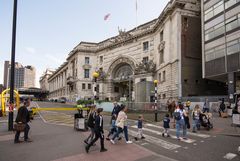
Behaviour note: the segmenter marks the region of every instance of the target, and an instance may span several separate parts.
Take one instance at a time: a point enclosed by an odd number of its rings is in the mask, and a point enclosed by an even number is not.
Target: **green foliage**
[[[94,103],[94,101],[92,100],[78,100],[77,103],[77,105],[90,105]]]

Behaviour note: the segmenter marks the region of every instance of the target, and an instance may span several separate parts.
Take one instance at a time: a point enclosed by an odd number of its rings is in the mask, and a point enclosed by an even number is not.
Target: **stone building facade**
[[[49,91],[49,85],[48,78],[52,75],[54,71],[50,69],[46,69],[46,70],[40,78],[39,83],[40,83],[40,87],[42,90]]]
[[[93,82],[92,73],[97,70],[100,74],[97,87],[99,99],[106,100],[126,100],[138,102],[151,102],[154,98],[154,86],[153,82],[156,78],[159,81],[158,86],[158,94],[160,99],[179,98],[185,96],[202,95],[206,94],[207,88],[206,81],[202,80],[201,61],[201,27],[200,0],[172,0],[167,5],[158,18],[137,27],[129,31],[123,31],[119,30],[119,35],[108,39],[98,43],[86,42],[80,42],[69,54],[66,61],[48,78],[50,89],[50,98],[54,98],[65,97],[70,100],[76,100],[82,98],[86,99],[93,98],[93,90],[92,86]]]

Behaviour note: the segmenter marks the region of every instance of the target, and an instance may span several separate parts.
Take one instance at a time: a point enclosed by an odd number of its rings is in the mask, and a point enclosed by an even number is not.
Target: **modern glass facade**
[[[224,82],[228,85],[230,90],[230,85],[233,90],[227,92],[230,94],[236,92],[240,92],[240,82],[239,84],[240,76],[240,21],[240,0],[203,0],[202,3],[202,47],[203,57],[202,55],[203,63],[203,77],[206,78]],[[231,78],[234,80],[229,80]]]

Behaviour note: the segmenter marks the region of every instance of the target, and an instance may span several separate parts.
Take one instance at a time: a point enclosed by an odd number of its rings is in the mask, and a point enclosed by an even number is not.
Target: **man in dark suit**
[[[24,101],[24,105],[19,108],[18,111],[17,116],[15,122],[17,123],[21,123],[25,124],[24,133],[24,141],[27,142],[32,142],[32,140],[28,138],[28,133],[30,129],[30,125],[29,127],[28,122],[30,121],[30,117],[29,112],[27,108],[30,104],[30,99],[28,99]],[[14,142],[15,143],[20,143],[21,141],[19,140],[20,132],[22,131],[16,131]]]

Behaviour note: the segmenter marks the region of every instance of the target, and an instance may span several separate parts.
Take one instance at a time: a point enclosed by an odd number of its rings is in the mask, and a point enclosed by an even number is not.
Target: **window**
[[[158,79],[160,83],[161,81],[161,73],[159,73],[159,78]]]
[[[146,82],[146,78],[142,78],[141,80],[140,78],[140,82]]]
[[[166,99],[166,94],[163,94],[162,97],[164,99]]]
[[[84,69],[84,78],[89,78],[89,69]]]
[[[227,20],[226,21],[226,30],[227,32],[232,30],[240,26],[240,16],[235,16],[233,17],[232,17]]]
[[[103,56],[100,56],[100,64],[104,63],[103,62]]]
[[[89,91],[91,88],[91,84],[89,82],[88,87]]]
[[[85,90],[86,88],[85,83],[82,83],[82,90]]]
[[[114,88],[114,92],[118,93],[119,91],[119,87],[115,86]]]
[[[213,60],[217,58],[223,57],[225,54],[225,45],[223,44],[224,45],[217,46],[211,49],[205,51],[205,61],[207,62]]]
[[[226,9],[234,5],[239,2],[240,2],[240,0],[229,0],[225,2],[225,9]]]
[[[161,81],[165,82],[166,80],[166,71],[163,71],[163,80]]]
[[[160,33],[160,42],[163,41],[163,29]]]
[[[159,64],[165,63],[164,62],[164,50],[161,50],[160,53]]]
[[[224,10],[224,7],[223,0],[222,0],[216,4],[205,11],[204,13],[205,17],[204,15],[205,22],[206,21],[216,15],[220,13]]]
[[[224,22],[223,22],[221,23],[220,23],[212,27],[205,31],[205,41],[211,40],[212,39],[224,33],[225,31],[223,30],[225,30],[224,26]]]
[[[143,51],[148,51],[149,49],[149,42],[147,41],[145,42],[143,42]]]
[[[240,42],[239,44],[238,40],[233,40],[235,41],[232,41],[228,43],[227,44],[227,55],[230,55],[236,53],[240,51]]]
[[[142,61],[144,64],[148,62],[148,57],[144,57]]]
[[[89,57],[85,57],[85,64],[89,64],[90,60],[90,58]]]

